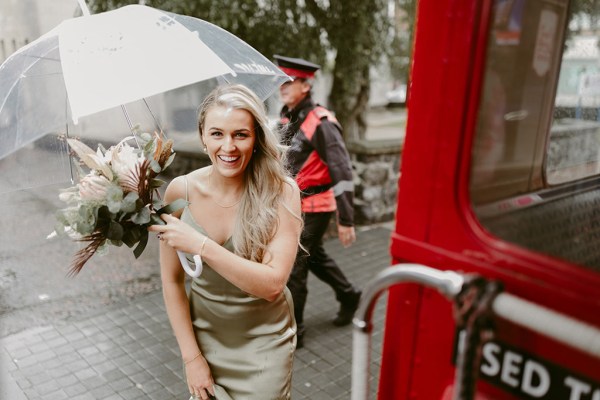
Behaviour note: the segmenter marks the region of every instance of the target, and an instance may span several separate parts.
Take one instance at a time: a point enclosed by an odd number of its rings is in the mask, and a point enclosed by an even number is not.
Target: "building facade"
[[[79,10],[79,6],[77,0],[55,0],[51,1],[43,0],[0,0],[0,63],[21,47],[34,40],[50,30],[57,25],[63,20],[74,16]]]

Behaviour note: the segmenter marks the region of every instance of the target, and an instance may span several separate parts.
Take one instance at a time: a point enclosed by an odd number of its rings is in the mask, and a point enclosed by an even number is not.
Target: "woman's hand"
[[[166,244],[177,250],[192,254],[198,254],[199,247],[203,240],[204,236],[196,230],[181,220],[168,214],[164,214],[160,217],[166,222],[166,225],[153,225],[148,228],[149,231],[158,233],[158,238]]]
[[[204,357],[201,354],[200,356],[186,364],[186,374],[188,387],[191,394],[199,399],[205,400],[209,399],[209,394],[214,397],[214,381],[208,365]]]

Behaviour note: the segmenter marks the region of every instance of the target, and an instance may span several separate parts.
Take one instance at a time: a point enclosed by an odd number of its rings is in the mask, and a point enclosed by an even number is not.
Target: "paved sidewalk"
[[[133,400],[137,399],[178,400],[188,399],[189,395],[182,377],[182,367],[176,342],[172,333],[164,307],[161,291],[138,297],[130,302],[107,308],[84,319],[61,321],[53,325],[28,330],[0,339],[0,400]],[[309,279],[309,295],[305,317],[307,328],[304,348],[297,351],[295,356],[292,399],[297,400],[310,399],[315,400],[350,399],[352,327],[335,328],[330,322],[339,307],[331,289],[313,276]],[[354,284],[362,287],[377,273],[389,265],[389,227],[381,226],[359,230],[356,245],[344,250],[336,239],[327,241],[326,246]],[[386,299],[384,295],[379,301],[375,312],[372,364],[372,390],[375,394]]]

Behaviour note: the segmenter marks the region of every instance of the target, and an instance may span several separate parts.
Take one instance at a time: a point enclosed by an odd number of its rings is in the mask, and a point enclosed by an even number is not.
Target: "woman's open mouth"
[[[229,164],[234,163],[241,158],[238,156],[229,156],[219,155],[218,158],[222,161]]]

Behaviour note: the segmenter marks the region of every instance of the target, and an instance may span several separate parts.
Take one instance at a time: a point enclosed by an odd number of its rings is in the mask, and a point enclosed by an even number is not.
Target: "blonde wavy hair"
[[[251,90],[242,85],[223,85],[216,88],[206,97],[200,107],[198,115],[198,126],[201,139],[207,112],[214,106],[223,106],[247,111],[253,116],[255,137],[255,150],[244,173],[245,188],[242,196],[232,237],[232,243],[236,254],[253,261],[260,262],[268,262],[267,248],[279,226],[278,208],[281,204],[296,218],[302,222],[301,216],[295,214],[282,202],[284,185],[296,186],[295,181],[290,177],[285,168],[285,147],[280,144],[278,133],[270,127],[264,104]]]

